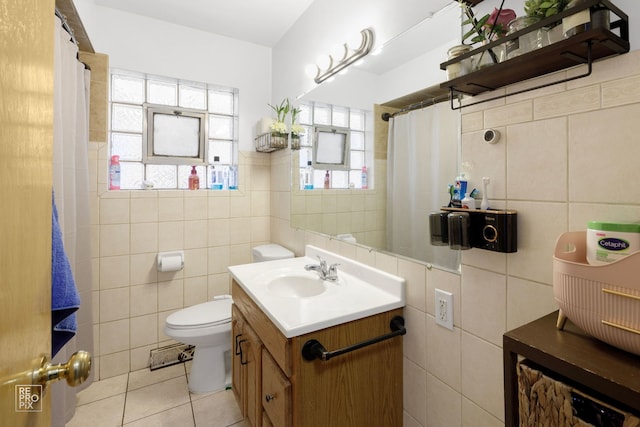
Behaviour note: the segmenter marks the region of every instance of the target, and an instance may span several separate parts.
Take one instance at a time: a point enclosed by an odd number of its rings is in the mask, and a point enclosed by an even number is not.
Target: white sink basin
[[[229,267],[229,271],[238,284],[254,301],[274,323],[286,338],[290,338],[405,306],[405,281],[401,278],[336,254],[308,245],[303,257],[233,266]],[[320,255],[329,265],[338,263],[338,281],[323,281],[316,272],[304,270],[307,264],[317,264]]]
[[[320,295],[326,291],[326,287],[322,280],[316,274],[316,277],[305,275],[293,274],[291,275],[279,276],[267,282],[267,288],[269,292],[281,297],[294,298],[306,298]]]

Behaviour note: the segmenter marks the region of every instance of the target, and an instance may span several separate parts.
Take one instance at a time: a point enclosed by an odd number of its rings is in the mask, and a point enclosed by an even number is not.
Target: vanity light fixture
[[[344,43],[336,52],[332,52],[328,57],[328,64],[315,65],[316,73],[314,81],[319,84],[343,70],[350,65],[361,59],[371,51],[374,43],[374,34],[372,29],[367,28],[360,31],[361,39],[360,46],[356,49],[350,49],[348,44]]]

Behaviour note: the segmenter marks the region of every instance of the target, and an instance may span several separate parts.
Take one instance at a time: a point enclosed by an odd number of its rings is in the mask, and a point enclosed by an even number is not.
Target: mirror
[[[367,58],[363,65],[352,67],[346,75],[336,76],[335,80],[319,85],[299,98],[298,102],[311,102],[350,108],[365,111],[368,121],[365,128],[367,151],[367,168],[369,172],[369,190],[356,188],[304,191],[298,186],[301,157],[307,154],[292,150],[291,227],[310,230],[342,238],[379,250],[389,252],[387,242],[393,238],[387,235],[387,173],[389,169],[387,154],[388,123],[381,120],[382,112],[394,112],[415,103],[448,93],[439,90],[439,83],[447,79],[444,71],[439,69],[439,64],[445,61],[447,48],[459,43],[460,33],[460,11],[457,1],[444,1],[445,6],[435,14],[403,32],[385,44],[380,55]],[[456,112],[456,118],[451,126],[453,136],[447,138],[448,150],[455,154],[446,160],[452,164],[441,168],[447,176],[438,177],[437,183],[428,188],[443,206],[449,202],[446,187],[442,188],[441,182],[453,182],[455,175],[450,172],[458,170],[458,157],[460,142],[460,114]],[[459,271],[459,251],[447,249],[435,259],[420,253],[403,253],[398,255],[441,266],[449,270]],[[429,212],[424,212],[424,223],[428,223]],[[429,245],[428,235],[424,244]]]

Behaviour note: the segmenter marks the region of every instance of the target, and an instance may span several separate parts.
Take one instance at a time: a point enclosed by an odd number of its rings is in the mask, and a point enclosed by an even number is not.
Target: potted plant
[[[465,2],[460,1],[466,19],[462,23],[463,26],[468,25],[472,26],[462,37],[462,44],[486,43],[497,40],[507,34],[509,22],[516,18],[515,10],[510,9],[496,8],[491,13],[477,19],[471,7]],[[486,50],[471,58],[471,69],[474,70],[493,63],[497,63],[505,59],[504,46],[501,45],[495,48]],[[468,39],[471,43],[466,43]]]
[[[287,146],[288,136],[288,129],[285,120],[291,106],[288,98],[284,98],[279,105],[275,105],[267,104],[276,112],[276,121],[270,125],[271,135],[271,146],[275,148],[284,148]]]
[[[569,0],[526,0],[524,6],[525,14],[529,17],[538,19],[538,20],[552,16],[564,10],[567,6]],[[558,25],[556,23],[552,25]]]
[[[550,17],[563,11],[567,8],[569,1],[567,0],[525,0],[524,9],[526,16],[536,21]],[[543,40],[542,45],[554,43],[563,39],[562,29],[558,25],[561,21],[557,21],[544,28],[546,40]]]
[[[300,138],[305,132],[305,128],[300,125],[296,123],[297,116],[299,115],[302,110],[301,108],[294,108],[296,107],[290,109],[291,115],[291,149],[296,150],[300,149]]]

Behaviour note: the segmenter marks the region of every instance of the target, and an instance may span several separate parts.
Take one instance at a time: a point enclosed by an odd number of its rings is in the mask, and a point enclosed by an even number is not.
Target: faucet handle
[[[328,275],[329,276],[333,278],[337,278],[337,268],[340,264],[338,263],[334,263],[336,264],[331,264],[329,268]]]

